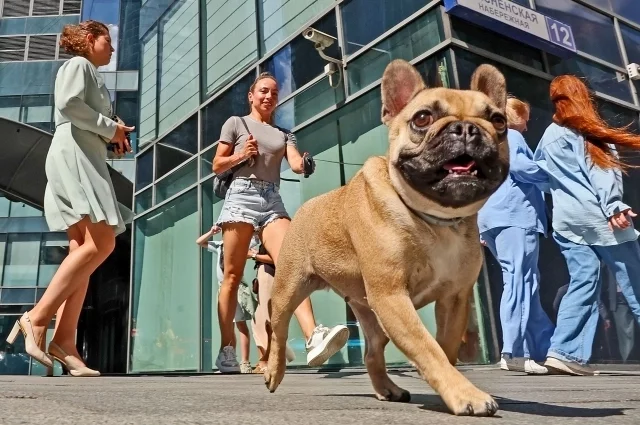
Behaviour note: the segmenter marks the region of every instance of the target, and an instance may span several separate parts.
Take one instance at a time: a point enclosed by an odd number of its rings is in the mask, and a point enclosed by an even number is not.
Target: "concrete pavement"
[[[410,369],[393,370],[391,374],[395,382],[412,393],[412,401],[407,404],[380,402],[373,397],[368,376],[361,369],[331,373],[289,371],[277,392],[271,395],[264,386],[262,375],[131,376],[91,378],[0,376],[0,424],[204,424],[298,424],[303,425],[326,424],[478,424],[482,423],[501,424],[640,424],[640,376],[610,375],[591,377],[529,376],[504,372],[494,367],[462,367],[462,372],[479,387],[493,395],[501,406],[495,418],[468,418],[452,416],[435,393]]]

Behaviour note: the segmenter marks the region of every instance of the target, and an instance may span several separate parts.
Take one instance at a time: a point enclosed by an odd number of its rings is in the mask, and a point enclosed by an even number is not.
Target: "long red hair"
[[[603,120],[597,111],[593,100],[585,83],[577,77],[569,75],[563,75],[555,78],[550,85],[550,96],[555,108],[553,119],[557,124],[575,130],[585,138],[586,150],[593,164],[603,169],[618,168],[623,170],[629,166],[613,154],[608,144],[612,144],[618,147],[629,149],[640,150],[640,137],[628,131],[630,125],[620,128],[611,127]]]

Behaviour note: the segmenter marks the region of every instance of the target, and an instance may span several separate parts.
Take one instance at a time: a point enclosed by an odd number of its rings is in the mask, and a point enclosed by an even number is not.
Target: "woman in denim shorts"
[[[262,242],[275,264],[285,234],[290,222],[279,192],[281,161],[286,158],[292,170],[298,174],[304,173],[304,157],[298,152],[294,134],[271,125],[273,114],[278,102],[278,83],[272,75],[263,72],[253,83],[248,94],[251,110],[249,115],[242,117],[232,116],[223,125],[216,154],[213,161],[213,173],[220,174],[245,161],[245,165],[236,171],[226,196],[221,214],[215,224],[222,228],[225,249],[224,264],[224,277],[218,299],[218,314],[221,337],[221,348],[215,364],[221,373],[235,373],[240,370],[233,345],[234,329],[233,321],[237,303],[237,294],[248,255],[250,242],[254,233],[258,233]],[[346,344],[349,334],[347,327],[342,325],[330,329],[321,325],[316,326],[310,300],[308,297],[296,310],[296,316],[306,339],[307,365],[314,367],[321,365]]]

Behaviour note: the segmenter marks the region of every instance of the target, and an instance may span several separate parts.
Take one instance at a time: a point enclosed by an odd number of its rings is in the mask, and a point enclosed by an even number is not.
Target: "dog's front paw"
[[[267,369],[264,374],[265,384],[271,393],[275,392],[284,377],[286,366],[284,357],[281,362],[279,357],[272,351],[268,362]]]
[[[462,388],[453,389],[446,394],[442,396],[445,403],[455,415],[464,416],[493,416],[498,410],[498,405],[490,395],[479,390],[472,385]]]
[[[388,389],[386,388],[381,391],[376,391],[376,395],[377,399],[381,401],[402,402],[410,402],[411,398],[410,392],[399,387],[395,386],[395,388]]]

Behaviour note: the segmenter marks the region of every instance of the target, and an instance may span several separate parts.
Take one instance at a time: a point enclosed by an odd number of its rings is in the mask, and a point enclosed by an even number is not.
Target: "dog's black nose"
[[[447,132],[456,138],[467,143],[479,140],[481,139],[481,133],[479,128],[473,123],[462,121],[452,122],[448,127]]]

